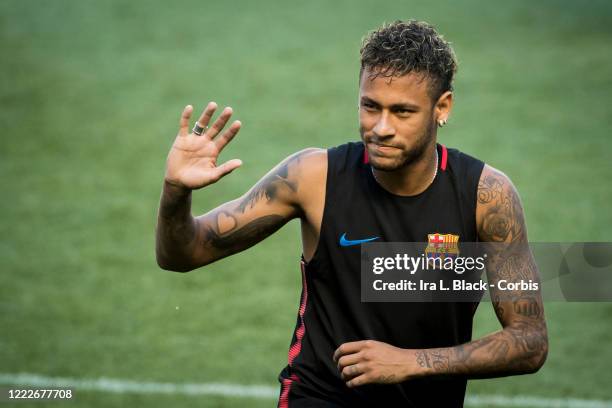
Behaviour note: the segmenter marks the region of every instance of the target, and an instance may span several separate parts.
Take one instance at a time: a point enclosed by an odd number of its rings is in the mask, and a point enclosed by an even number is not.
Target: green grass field
[[[363,34],[387,20],[414,18],[430,21],[453,43],[461,66],[456,81],[456,105],[449,125],[440,132],[441,142],[468,152],[507,172],[522,194],[532,241],[612,241],[612,170],[609,138],[612,130],[612,3],[606,1],[418,2],[312,1],[292,4],[277,2],[159,2],[6,0],[0,3],[1,107],[0,169],[2,176],[0,263],[0,374],[31,373],[45,376],[90,379],[105,377],[137,381],[276,385],[277,373],[285,365],[299,300],[299,227],[296,221],[251,250],[192,273],[178,274],[159,270],[154,257],[154,227],[165,161],[182,107],[190,102],[199,111],[209,99],[233,107],[244,128],[223,156],[243,159],[244,166],[218,184],[194,195],[194,209],[198,214],[239,195],[286,155],[309,146],[328,147],[358,138],[356,105],[359,44]],[[612,303],[547,303],[550,338],[550,353],[546,365],[536,375],[469,382],[468,395],[528,396],[612,400]],[[72,407],[142,406],[275,407],[275,399],[266,399],[78,391]],[[474,331],[476,337],[499,328],[489,303],[478,310]]]

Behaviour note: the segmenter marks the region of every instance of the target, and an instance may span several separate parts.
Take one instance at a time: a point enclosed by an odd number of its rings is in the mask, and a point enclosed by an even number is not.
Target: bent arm
[[[490,284],[494,284],[491,293],[494,309],[503,329],[479,339],[453,347],[422,349],[405,349],[374,340],[366,340],[343,343],[335,352],[333,358],[337,363],[341,377],[349,387],[359,386],[370,383],[396,383],[424,376],[448,376],[457,375],[468,378],[485,378],[530,373],[537,371],[544,363],[548,350],[547,332],[540,291],[500,290],[497,284],[501,279],[510,282],[526,281],[539,282],[538,271],[528,245],[522,206],[515,188],[506,176],[486,165],[480,178],[476,216],[479,236],[485,247],[487,276]]]
[[[287,158],[273,169],[246,193],[242,197],[224,204],[203,215],[196,217],[191,216],[191,192],[179,189],[165,183],[160,205],[157,232],[157,257],[159,265],[165,269],[186,272],[246,249],[261,241],[276,231],[293,218],[301,217],[303,212],[302,205],[307,183],[305,170],[314,155],[321,155],[321,149],[306,149]]]
[[[497,283],[501,280],[512,282],[526,281],[540,282],[537,267],[528,245],[523,210],[518,194],[511,182],[504,174],[486,165],[478,186],[477,220],[480,240],[490,244],[485,244],[487,256],[487,275],[490,284],[494,284],[491,294],[494,309],[503,329],[482,338],[459,346],[446,348],[418,350],[415,357],[424,374],[459,374],[474,378],[495,377],[535,372],[542,366],[546,358],[548,349],[547,331],[540,291],[499,290]]]

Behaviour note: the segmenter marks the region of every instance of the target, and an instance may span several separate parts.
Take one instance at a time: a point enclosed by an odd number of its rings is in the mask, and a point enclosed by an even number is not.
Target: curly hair
[[[379,76],[386,77],[399,77],[412,72],[419,73],[429,79],[429,92],[435,102],[445,91],[452,91],[452,81],[457,69],[457,62],[451,45],[436,31],[434,27],[425,22],[413,20],[405,22],[399,20],[385,25],[371,32],[363,39],[360,51],[361,59],[360,79],[366,69],[370,71],[370,80]]]

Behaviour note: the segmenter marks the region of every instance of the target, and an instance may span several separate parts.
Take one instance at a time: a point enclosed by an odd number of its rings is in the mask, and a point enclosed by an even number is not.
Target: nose
[[[378,121],[377,121],[375,126],[372,131],[379,137],[390,136],[395,135],[395,130],[391,123],[390,118],[388,113],[383,111],[379,117]]]

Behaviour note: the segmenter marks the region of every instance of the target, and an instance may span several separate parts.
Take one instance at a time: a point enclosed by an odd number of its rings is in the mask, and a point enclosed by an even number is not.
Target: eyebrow
[[[403,109],[416,111],[420,109],[420,107],[416,105],[410,103],[404,102],[405,103],[400,103],[391,105],[390,108],[392,110]],[[381,104],[370,98],[364,95],[361,99],[361,103],[369,103],[373,104],[377,106],[381,106]]]

